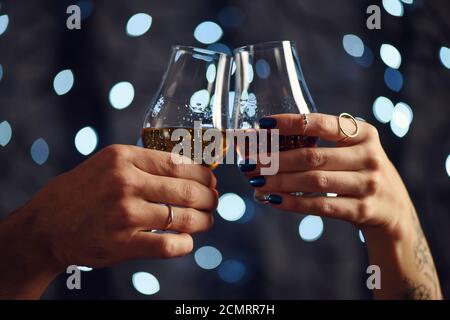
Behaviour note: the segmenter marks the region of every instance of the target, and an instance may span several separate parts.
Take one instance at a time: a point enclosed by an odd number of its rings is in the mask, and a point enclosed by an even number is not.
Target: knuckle
[[[125,146],[119,145],[112,145],[103,149],[103,155],[106,159],[104,160],[110,164],[117,164],[117,163],[122,161],[128,156],[128,152],[129,150]]]
[[[377,173],[374,173],[370,174],[367,180],[366,194],[373,195],[378,192],[380,184],[380,180],[381,180],[378,174]]]
[[[184,202],[187,206],[191,206],[193,204],[195,197],[196,191],[195,193],[195,188],[196,188],[193,184],[185,183],[180,186],[180,195],[184,201]]]
[[[318,188],[322,190],[327,188],[329,184],[329,180],[326,174],[324,173],[318,173],[314,175],[314,182]]]
[[[382,158],[378,153],[371,151],[373,152],[368,152],[367,157],[367,166],[369,169],[377,171],[381,169],[382,165]]]
[[[321,199],[318,203],[318,208],[319,212],[327,216],[330,215],[332,215],[334,212],[334,208],[332,204],[328,201],[325,199]]]
[[[377,140],[379,139],[379,135],[378,131],[375,126],[374,126],[370,124],[366,124],[365,129],[367,133],[367,136],[369,140]]]
[[[309,168],[315,168],[319,167],[323,165],[326,159],[324,153],[314,148],[307,148],[309,149],[304,149],[306,154],[305,157],[306,163]]]
[[[195,211],[192,209],[185,209],[181,217],[181,225],[183,230],[192,230],[194,229],[196,224],[195,221]]]
[[[117,221],[121,226],[128,226],[133,225],[134,221],[131,208],[130,209],[130,205],[128,201],[120,200],[116,202],[116,209],[118,214]]]
[[[113,191],[117,197],[125,197],[130,194],[131,194],[135,186],[135,182],[131,174],[126,173],[124,170],[115,170],[110,176],[110,178],[107,184],[107,188]]]
[[[161,250],[161,254],[163,258],[168,258],[172,257],[176,255],[176,245],[175,240],[169,237],[162,237],[161,240],[160,246]]]
[[[368,200],[366,199],[362,199],[364,200],[361,200],[358,206],[358,213],[359,219],[358,224],[361,225],[365,225],[372,217],[372,210],[373,210]]]
[[[335,126],[334,122],[332,121],[336,121],[332,118],[328,117],[322,117],[318,120],[318,124],[317,122],[320,131],[323,133],[329,132],[333,130]]]

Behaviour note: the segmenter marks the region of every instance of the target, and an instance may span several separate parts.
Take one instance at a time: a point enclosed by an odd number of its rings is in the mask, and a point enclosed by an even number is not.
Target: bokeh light
[[[2,80],[3,76],[3,67],[0,63],[0,82]]]
[[[138,13],[129,18],[126,27],[127,36],[128,35],[132,37],[137,37],[142,35],[146,33],[150,28],[152,24],[152,18],[149,14],[143,13]]]
[[[446,162],[445,160],[445,165],[446,171],[449,177],[450,177],[450,153],[447,157]]]
[[[92,127],[85,127],[78,131],[78,132],[75,137],[75,146],[78,151],[79,152],[83,155],[88,155],[92,153],[95,149],[97,147],[98,141],[97,133],[95,131]]]
[[[239,261],[230,259],[223,262],[218,269],[218,273],[220,278],[224,281],[230,283],[236,283],[240,281],[244,276],[246,272],[246,268],[244,264]]]
[[[82,0],[75,3],[80,7],[81,13],[81,20],[84,20],[88,18],[91,14],[93,10],[93,4],[91,0]]]
[[[219,266],[222,261],[222,255],[220,251],[214,247],[210,246],[204,246],[198,249],[197,249],[194,255],[195,262],[199,265],[198,266],[204,269],[209,270],[213,269]]]
[[[150,273],[146,272],[137,272],[132,275],[132,283],[135,289],[142,294],[147,295],[152,295],[157,293],[160,289],[160,285],[158,280],[155,276]]]
[[[232,54],[232,49],[228,46],[222,43],[213,43],[207,47],[207,50],[209,50],[224,53],[229,55]]]
[[[399,17],[402,16],[403,16],[404,10],[404,8],[402,2],[399,0],[383,0],[382,3],[384,8],[390,15]]]
[[[264,59],[260,59],[256,62],[255,66],[256,72],[258,76],[262,79],[266,79],[269,77],[271,70],[270,66],[266,60]]]
[[[206,107],[209,105],[210,101],[210,95],[208,91],[209,90],[203,89],[198,91],[194,92],[190,99],[190,103],[189,106],[192,111],[196,113],[203,113]]]
[[[1,36],[5,32],[8,27],[9,23],[9,16],[7,15],[0,15],[0,34]]]
[[[394,105],[391,100],[383,96],[379,96],[375,101],[373,105],[373,113],[376,119],[382,123],[387,123],[391,121],[394,108]]]
[[[234,6],[227,6],[220,11],[218,15],[219,22],[224,26],[234,28],[241,26],[245,18],[243,12],[238,8]]]
[[[450,48],[446,47],[441,47],[440,52],[439,54],[441,63],[448,69],[450,69]]]
[[[222,218],[228,221],[236,221],[243,217],[245,213],[246,209],[246,205],[244,200],[238,195],[234,193],[224,193],[219,199],[219,203],[217,211]]]
[[[213,83],[215,81],[216,75],[216,68],[215,64],[211,63],[207,68],[206,75],[207,80],[209,83]]]
[[[373,63],[374,59],[374,55],[372,51],[369,47],[365,46],[363,55],[360,57],[355,57],[355,61],[361,66],[366,68],[370,67]]]
[[[195,39],[201,43],[206,44],[211,44],[215,42],[219,41],[223,34],[222,28],[217,24],[211,21],[206,21],[201,23],[195,28],[194,35]]]
[[[410,106],[403,102],[396,104],[393,111],[392,120],[394,122],[400,127],[405,129],[409,128],[410,124],[412,123],[413,117],[413,112]]]
[[[46,141],[42,138],[38,138],[32,145],[30,150],[31,156],[33,161],[39,165],[40,165],[44,164],[47,160],[49,156],[49,147]]]
[[[357,36],[353,34],[346,34],[348,35],[344,35],[342,42],[344,49],[350,56],[357,57],[362,57],[364,53],[364,44],[360,37]]]
[[[401,73],[398,70],[390,68],[386,68],[384,75],[384,80],[387,87],[393,91],[398,92],[402,89],[403,85],[403,77]]]
[[[305,241],[310,242],[315,241],[320,238],[323,232],[324,226],[321,217],[310,215],[308,215],[302,219],[299,225],[299,233],[301,238]]]
[[[358,233],[360,241],[363,243],[365,243],[365,239],[363,234],[361,230],[360,229]]]
[[[397,69],[400,67],[402,60],[401,54],[397,48],[390,44],[382,44],[380,48],[380,56],[383,62],[389,67],[393,69]]]
[[[126,109],[132,102],[135,94],[133,85],[128,82],[119,82],[112,87],[109,93],[109,101],[112,107],[118,110]]]
[[[12,129],[8,121],[5,120],[0,123],[0,144],[3,148],[4,147],[10,142],[12,135]]]
[[[74,76],[72,70],[68,69],[59,72],[55,77],[53,82],[53,86],[55,91],[57,95],[64,95],[69,92],[72,88],[74,83]]]
[[[77,266],[77,267],[80,271],[87,272],[92,271],[93,269],[93,268],[85,266]]]

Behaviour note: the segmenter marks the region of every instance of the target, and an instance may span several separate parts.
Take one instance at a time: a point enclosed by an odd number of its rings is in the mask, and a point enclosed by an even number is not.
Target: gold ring
[[[167,225],[166,229],[169,229],[172,225],[174,217],[174,214],[172,206],[167,204],[168,205],[166,205],[169,210],[168,218],[167,221]]]
[[[359,125],[355,118],[351,115],[347,113],[341,113],[338,118],[338,122],[340,131],[347,137],[349,138],[353,138],[357,136],[359,132]],[[352,134],[347,133],[343,128],[343,127],[341,122],[342,118],[347,118],[352,120],[356,127],[356,129],[354,133]]]

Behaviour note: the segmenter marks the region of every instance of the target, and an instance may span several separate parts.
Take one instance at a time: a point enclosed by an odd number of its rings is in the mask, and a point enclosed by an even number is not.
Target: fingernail
[[[253,187],[260,187],[264,186],[266,181],[264,176],[255,176],[250,179],[249,182]]]
[[[272,194],[268,196],[268,199],[269,203],[277,205],[280,205],[281,204],[283,199],[282,198],[281,196]]]
[[[256,164],[252,164],[243,162],[238,165],[240,170],[243,172],[250,172],[255,170],[256,168]]]
[[[260,128],[265,129],[272,129],[276,127],[277,126],[277,122],[276,119],[267,117],[263,118],[262,117],[259,121],[259,124]]]

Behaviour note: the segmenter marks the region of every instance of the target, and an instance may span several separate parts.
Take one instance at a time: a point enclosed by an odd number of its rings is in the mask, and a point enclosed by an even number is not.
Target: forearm
[[[32,224],[26,214],[21,209],[8,217],[0,221],[0,299],[38,299],[50,283],[57,275],[60,271],[52,259],[49,248],[45,248],[45,242],[38,238],[32,229]]]
[[[391,235],[377,229],[366,229],[365,234],[368,247],[369,261],[370,265],[379,265],[381,272],[381,289],[374,289],[374,297],[377,299],[410,299],[417,300],[442,299],[442,295],[439,282],[432,255],[413,207],[411,205],[411,218],[407,224],[406,232],[398,233],[401,235],[395,238]]]

